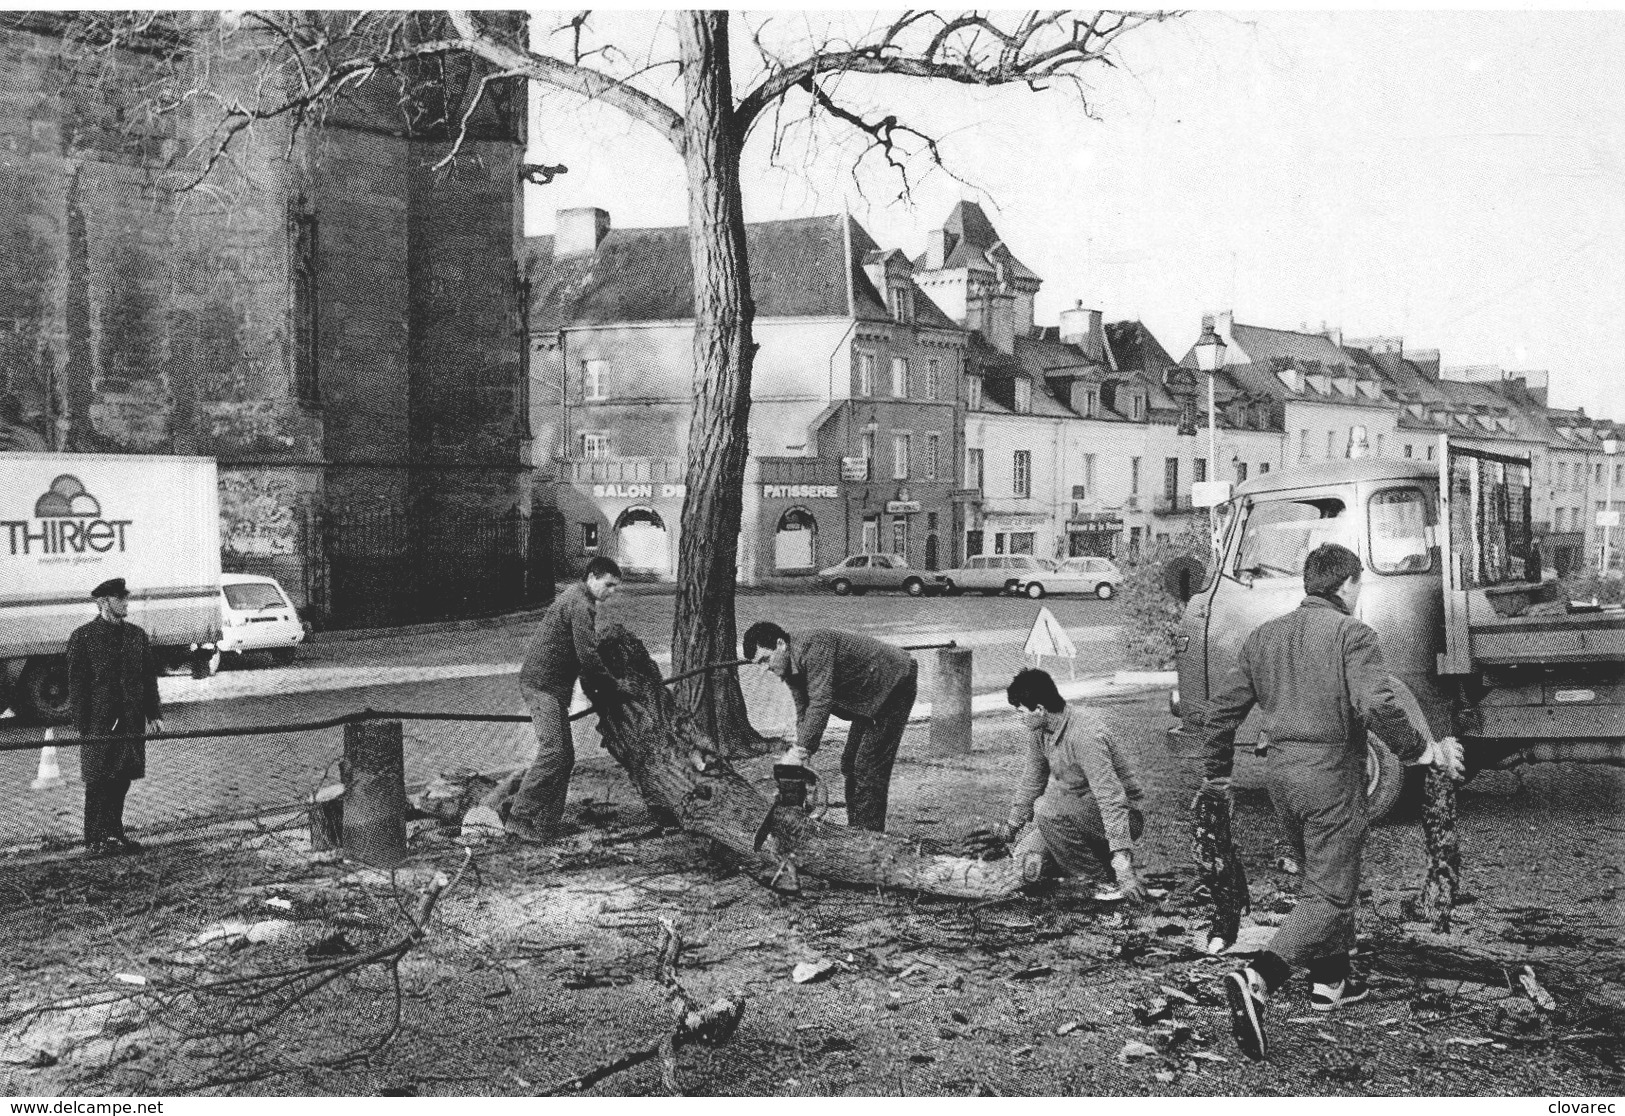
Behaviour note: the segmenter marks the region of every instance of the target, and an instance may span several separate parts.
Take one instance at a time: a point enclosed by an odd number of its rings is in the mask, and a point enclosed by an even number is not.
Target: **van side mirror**
[[[1206,582],[1206,564],[1197,558],[1189,555],[1182,555],[1165,563],[1162,573],[1162,582],[1165,590],[1183,604],[1189,601]]]

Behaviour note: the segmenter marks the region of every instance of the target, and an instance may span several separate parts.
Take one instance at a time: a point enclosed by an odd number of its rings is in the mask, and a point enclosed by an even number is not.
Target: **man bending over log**
[[[743,658],[757,662],[782,679],[790,689],[797,713],[797,739],[779,763],[806,766],[818,749],[830,715],[852,721],[842,760],[849,827],[884,832],[891,773],[901,738],[917,694],[917,666],[909,653],[867,636],[830,629],[812,629],[792,635],[770,621],[754,623],[743,635]]]

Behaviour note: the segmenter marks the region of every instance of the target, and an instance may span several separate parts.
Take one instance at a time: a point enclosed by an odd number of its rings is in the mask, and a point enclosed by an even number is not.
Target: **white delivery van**
[[[185,659],[196,645],[214,646],[220,634],[220,535],[216,462],[212,458],[154,455],[0,452],[0,705],[35,723],[61,723],[69,719],[65,651],[70,632],[96,615],[89,591],[107,578],[124,577],[130,590],[129,620],[145,629],[162,660]]]

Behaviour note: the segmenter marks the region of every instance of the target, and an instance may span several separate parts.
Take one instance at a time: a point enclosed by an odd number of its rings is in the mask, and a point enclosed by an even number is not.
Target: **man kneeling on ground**
[[[1097,877],[1109,861],[1120,896],[1139,901],[1146,899],[1146,888],[1134,865],[1135,842],[1143,832],[1142,792],[1137,774],[1126,752],[1094,712],[1065,703],[1051,675],[1040,669],[1024,669],[1015,676],[1007,690],[1008,703],[1026,711],[1023,721],[1031,732],[1025,766],[1005,824],[995,827],[995,836],[1014,843],[1013,855],[1042,851],[1065,875]],[[1100,898],[1117,898],[1118,894],[1102,891]]]

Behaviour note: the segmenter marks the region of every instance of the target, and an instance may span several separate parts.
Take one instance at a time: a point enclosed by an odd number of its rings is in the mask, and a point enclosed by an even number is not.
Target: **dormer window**
[[[1314,374],[1303,377],[1307,382],[1310,389],[1316,393],[1321,394],[1330,394],[1330,387],[1328,378],[1322,375],[1312,375]]]
[[[1353,379],[1346,377],[1337,377],[1332,380],[1332,383],[1337,392],[1345,396],[1352,397],[1356,394]]]
[[[1099,391],[1094,388],[1087,388],[1083,394],[1083,402],[1082,413],[1083,417],[1095,417],[1099,410]]]
[[[1014,410],[1018,413],[1026,414],[1031,412],[1031,383],[1028,379],[1017,377],[1014,382]]]
[[[1296,393],[1302,393],[1304,389],[1304,375],[1297,367],[1287,366],[1279,369],[1277,375],[1285,387]]]
[[[1358,392],[1368,398],[1374,399],[1378,399],[1382,396],[1380,386],[1376,381],[1370,380],[1358,380],[1356,384]]]
[[[1129,400],[1130,418],[1135,421],[1142,421],[1145,416],[1145,398],[1137,393],[1130,393]]]
[[[894,282],[888,283],[888,310],[892,318],[899,323],[912,324],[915,320],[915,311],[912,286],[905,282]]]

